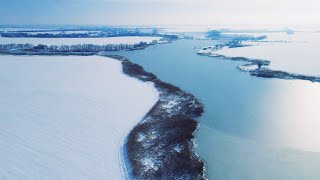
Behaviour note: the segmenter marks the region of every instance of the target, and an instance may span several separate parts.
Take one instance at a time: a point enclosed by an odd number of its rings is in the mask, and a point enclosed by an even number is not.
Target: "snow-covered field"
[[[123,141],[127,134],[142,118],[158,99],[158,93],[152,84],[144,83],[123,74],[120,62],[112,59],[98,56],[84,57],[76,57],[72,56],[66,57],[24,56],[0,56],[0,82],[1,86],[0,101],[0,179],[21,180],[50,179],[54,180],[87,179],[121,179],[123,175],[120,152]]]
[[[0,37],[0,44],[24,44],[29,43],[35,45],[41,44],[48,45],[67,45],[86,44],[102,45],[113,44],[133,44],[141,42],[145,42],[149,43],[153,41],[154,40],[159,40],[162,38],[158,37],[147,37],[131,36],[128,36],[124,37],[119,37],[99,38],[10,38]]]
[[[273,41],[286,41],[284,42],[277,42],[257,43],[253,46],[244,47],[238,48],[224,48],[216,52],[216,53],[230,57],[238,56],[251,58],[262,59],[271,61],[270,69],[282,70],[295,73],[315,75],[320,75],[319,68],[320,70],[320,55],[319,51],[320,41],[320,33],[306,32],[302,32],[300,33],[296,33],[292,35],[288,35],[284,33],[273,33],[267,34],[268,40]]]

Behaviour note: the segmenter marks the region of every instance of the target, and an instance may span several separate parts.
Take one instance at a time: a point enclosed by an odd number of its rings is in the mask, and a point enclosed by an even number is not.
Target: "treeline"
[[[34,46],[31,44],[28,43],[24,44],[0,44],[0,49],[2,50],[17,49],[32,49]]]
[[[143,33],[127,32],[115,33],[111,32],[107,32],[91,33],[92,32],[84,33],[35,33],[17,32],[4,32],[0,33],[2,37],[13,38],[13,37],[20,38],[66,38],[95,38],[114,37],[133,36],[154,36],[154,35]]]
[[[220,31],[216,30],[212,30],[207,32],[207,37],[213,39],[217,40],[221,39],[225,39],[237,41],[258,41],[263,40],[267,38],[268,37],[264,35],[262,36],[255,36],[243,34],[237,34],[223,33]]]
[[[1,37],[14,38],[42,38],[98,38],[113,37],[134,36],[154,36],[161,37],[168,40],[174,40],[178,39],[178,35],[162,34],[154,34],[148,33],[134,32],[126,31],[124,32],[104,32],[94,33],[90,32],[86,33],[37,33],[35,34],[23,32],[0,32]]]
[[[40,44],[35,46],[31,44],[27,43],[28,44],[0,44],[0,50],[10,50],[14,49],[27,50],[40,50],[47,51],[68,52],[89,52],[110,51],[129,50],[140,49],[146,47],[150,45],[158,44],[157,43],[156,39],[149,44],[145,42],[142,42],[134,44],[116,44],[100,45],[88,44],[68,45],[49,45],[51,46]]]

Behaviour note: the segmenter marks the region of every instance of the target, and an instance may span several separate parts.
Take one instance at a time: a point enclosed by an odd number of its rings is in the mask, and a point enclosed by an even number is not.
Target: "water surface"
[[[266,79],[249,76],[247,73],[241,72],[235,68],[242,63],[195,55],[198,49],[203,46],[212,45],[212,41],[198,40],[182,40],[169,44],[153,46],[141,51],[125,51],[116,53],[125,56],[134,62],[143,66],[146,70],[154,73],[162,80],[176,85],[198,97],[205,104],[206,112],[200,120],[200,128],[197,134],[197,153],[206,161],[209,179],[313,179],[320,176],[318,169],[320,165],[320,141],[318,141],[320,124],[320,114],[316,112],[320,104],[320,85],[306,81],[290,80]]]

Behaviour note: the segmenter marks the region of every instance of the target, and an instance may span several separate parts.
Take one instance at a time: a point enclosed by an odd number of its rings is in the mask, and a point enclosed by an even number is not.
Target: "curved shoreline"
[[[115,55],[103,55],[99,55],[116,59],[122,62],[124,73],[130,76],[138,79],[144,82],[153,82],[156,88],[159,92],[159,100],[145,116],[140,123],[133,128],[127,137],[124,150],[128,158],[130,169],[129,175],[137,179],[172,179],[176,178],[189,179],[205,179],[205,167],[204,162],[194,153],[194,134],[198,127],[198,123],[194,118],[201,116],[204,111],[204,106],[192,95],[183,91],[179,88],[167,83],[161,81],[153,74],[145,71],[141,66],[133,63],[124,57]]]
[[[254,59],[243,57],[229,57],[222,55],[218,54],[204,53],[196,53],[199,55],[211,57],[222,58],[220,59],[236,61],[249,62],[249,64],[245,64],[237,67],[238,70],[245,72],[247,72],[252,76],[260,77],[265,78],[274,78],[288,80],[303,80],[320,83],[320,77],[293,73],[285,72],[287,71],[274,70],[267,68],[271,63],[271,61],[258,59]],[[250,67],[257,67],[251,69]]]
[[[47,177],[51,179],[71,179],[86,179],[90,178],[125,179],[122,151],[124,141],[130,131],[144,116],[158,100],[158,93],[152,83],[144,83],[134,78],[129,77],[122,72],[122,64],[118,60],[99,56],[82,57],[72,56],[0,56],[2,68],[1,74],[6,75],[3,82],[4,88],[1,96],[4,100],[2,105],[7,105],[9,109],[3,109],[3,114],[10,119],[19,118],[14,123],[22,124],[20,129],[15,133],[9,124],[3,123],[7,130],[1,137],[5,146],[3,152],[12,167],[3,167],[0,176],[11,177],[24,177],[23,173],[14,170],[14,167],[20,166],[27,179],[34,177]],[[11,158],[24,153],[26,158],[18,162]],[[15,111],[10,111],[10,106],[17,107]],[[29,136],[25,136],[29,130],[34,133]],[[23,111],[24,107],[29,107],[29,111]],[[14,134],[17,136],[9,139],[10,135]],[[18,73],[11,73],[18,68]],[[12,173],[2,174],[6,171]],[[65,174],[63,169],[68,170]],[[36,138],[42,134],[41,138]],[[26,141],[21,141],[22,137]],[[11,151],[12,147],[16,151]],[[65,165],[61,168],[61,163]],[[34,171],[38,169],[42,172]],[[43,134],[44,130],[48,133]],[[42,116],[34,116],[38,114]]]
[[[124,167],[122,167],[128,179],[142,179],[205,179],[205,164],[194,151],[194,145],[195,132],[199,126],[198,122],[195,118],[200,117],[204,111],[204,106],[196,97],[191,94],[185,92],[179,88],[168,83],[161,81],[153,74],[145,71],[141,66],[134,63],[122,56],[114,55],[106,55],[102,52],[98,53],[87,52],[87,53],[58,52],[56,53],[52,52],[48,53],[44,52],[26,53],[26,54],[15,51],[0,52],[0,54],[11,55],[31,55],[54,56],[88,56],[97,55],[111,58],[121,61],[123,73],[144,82],[152,82],[159,93],[159,99],[156,103],[135,127],[131,130],[123,143],[122,151]]]

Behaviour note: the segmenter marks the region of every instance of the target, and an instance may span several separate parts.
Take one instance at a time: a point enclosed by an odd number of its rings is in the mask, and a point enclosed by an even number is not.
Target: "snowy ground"
[[[138,123],[143,116],[154,105],[158,98],[158,94],[152,84],[143,83],[122,73],[120,62],[112,59],[98,56],[86,57],[71,57],[15,56],[0,56],[0,81],[1,85],[0,98],[0,179],[23,179],[27,180],[42,179],[65,180],[76,179],[122,179],[122,172],[120,151],[124,138],[134,125]]]
[[[101,45],[114,44],[133,44],[141,42],[145,42],[149,43],[153,41],[154,40],[159,40],[162,38],[158,37],[150,37],[129,36],[125,37],[119,37],[99,38],[10,38],[0,37],[0,44],[13,44],[11,43],[20,44],[24,44],[29,43],[35,45],[41,44],[50,45],[66,45],[87,44]]]
[[[284,33],[273,33],[267,34],[268,38],[271,42],[267,42],[257,43],[253,46],[244,47],[238,48],[224,48],[215,52],[215,53],[230,57],[234,57],[238,56],[257,59],[262,59],[271,61],[270,68],[276,70],[281,70],[293,73],[305,74],[310,75],[315,75],[319,76],[320,60],[320,54],[318,53],[320,44],[320,33],[306,32],[302,32],[300,33],[296,33],[292,35],[288,35]],[[285,41],[283,42],[277,42],[279,41]]]

